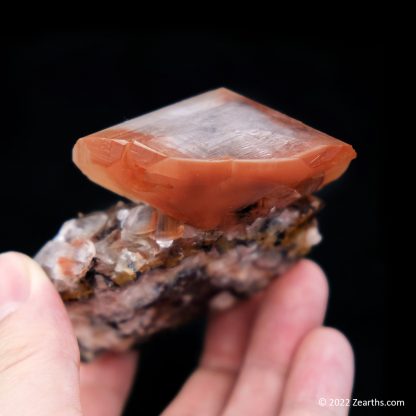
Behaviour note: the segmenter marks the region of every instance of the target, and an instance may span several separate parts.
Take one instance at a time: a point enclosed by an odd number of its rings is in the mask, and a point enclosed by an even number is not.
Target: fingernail
[[[30,281],[25,267],[22,260],[17,253],[11,253],[0,254],[0,320],[4,319],[7,316],[18,309],[21,304],[25,302],[29,295],[30,291]]]

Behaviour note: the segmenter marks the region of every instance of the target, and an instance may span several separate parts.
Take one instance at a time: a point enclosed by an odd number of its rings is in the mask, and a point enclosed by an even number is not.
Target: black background
[[[103,208],[118,198],[86,180],[71,162],[71,149],[76,138],[195,94],[220,86],[228,87],[277,109],[352,144],[359,154],[344,177],[320,193],[328,205],[319,217],[324,241],[310,256],[320,263],[328,274],[331,290],[327,324],[342,329],[351,341],[356,355],[356,378],[353,396],[359,399],[398,399],[385,387],[386,347],[384,267],[381,251],[383,243],[381,213],[381,193],[383,83],[382,45],[373,40],[356,41],[289,38],[270,33],[254,35],[200,32],[149,32],[141,34],[47,33],[30,36],[2,37],[2,132],[0,158],[2,232],[0,242],[0,251],[17,250],[33,255],[44,242],[53,236],[63,221],[79,212]],[[176,332],[162,335],[143,348],[141,367],[126,414],[134,414],[138,408],[143,415],[157,415],[173,396],[196,363],[200,347],[204,323],[200,321]],[[378,414],[377,409],[367,409],[365,414]]]

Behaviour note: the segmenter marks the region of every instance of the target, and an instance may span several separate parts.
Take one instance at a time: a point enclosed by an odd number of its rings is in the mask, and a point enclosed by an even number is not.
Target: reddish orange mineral
[[[341,176],[356,155],[352,146],[305,125],[294,119],[224,88],[220,88],[177,103],[82,138],[77,141],[73,153],[74,162],[91,180],[134,201],[144,201],[176,219],[200,228],[208,229],[220,226],[233,217],[235,212],[265,197],[270,198],[277,207],[286,205],[303,195],[308,194]]]

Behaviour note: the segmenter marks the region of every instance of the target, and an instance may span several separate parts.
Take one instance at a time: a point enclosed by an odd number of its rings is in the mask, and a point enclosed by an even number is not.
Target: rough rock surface
[[[279,209],[273,206],[274,201],[265,199],[236,213],[239,221],[221,230],[206,231],[185,225],[162,214],[148,205],[119,203],[105,212],[97,212],[70,220],[63,224],[57,236],[43,247],[35,258],[49,275],[65,302],[78,339],[83,360],[89,360],[105,350],[122,351],[142,342],[157,332],[183,324],[206,309],[209,304],[220,309],[231,306],[237,298],[243,298],[263,288],[320,240],[314,216],[322,204],[317,198],[309,196],[300,199],[285,208]]]

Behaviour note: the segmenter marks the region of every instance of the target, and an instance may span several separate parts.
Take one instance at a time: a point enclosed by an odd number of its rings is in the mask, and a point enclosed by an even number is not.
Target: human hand
[[[328,299],[328,287],[324,272],[310,260],[302,260],[284,275],[274,281],[265,292],[258,295],[226,312],[212,316],[207,331],[205,345],[200,364],[162,416],[218,416],[263,416],[344,415],[348,414],[349,407],[325,407],[318,399],[326,399],[329,406],[331,398],[350,398],[353,380],[353,354],[350,344],[343,334],[334,329],[322,327]]]
[[[260,415],[327,415],[330,409],[319,407],[318,398],[348,398],[351,393],[353,373],[353,355],[348,341],[336,330],[321,327],[327,303],[327,284],[323,273],[314,263],[304,260],[272,284],[266,291],[224,313],[212,315],[208,326],[204,351],[199,366],[187,381],[178,395],[164,412],[163,416]],[[39,267],[26,256],[12,253],[0,256],[0,412],[1,416],[40,415],[57,415],[112,416],[121,414],[134,376],[137,354],[133,352],[122,355],[106,355],[90,364],[79,365],[79,352],[66,311],[55,289]],[[334,407],[331,414],[347,414],[348,407]]]
[[[0,416],[7,416],[103,416],[113,416],[121,414],[132,383],[136,367],[137,353],[133,352],[121,355],[108,354],[88,365],[79,363],[79,349],[65,308],[56,290],[38,265],[28,257],[17,253],[0,254]]]

